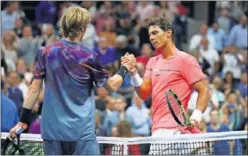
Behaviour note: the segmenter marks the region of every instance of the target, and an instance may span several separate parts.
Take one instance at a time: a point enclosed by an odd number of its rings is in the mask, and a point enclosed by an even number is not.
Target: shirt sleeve
[[[153,62],[153,58],[150,58],[146,66],[144,77],[145,78],[150,78],[151,80],[152,74],[152,70]]]
[[[94,83],[95,83],[96,87],[101,87],[106,83],[109,78],[109,76],[107,72],[104,68],[104,67],[100,62],[100,58],[99,60],[98,54],[95,58],[93,65],[92,65],[93,67],[91,71]]]
[[[35,64],[34,73],[34,78],[37,79],[41,79],[45,78],[45,72],[46,74],[45,65],[45,55],[43,49],[44,48],[40,48],[39,53],[38,51],[38,56],[37,60]]]
[[[187,84],[194,84],[194,83],[203,79],[206,78],[205,74],[203,73],[201,68],[197,60],[193,56],[189,56],[182,59],[184,60],[181,60],[181,64],[182,74],[183,78],[189,83]]]

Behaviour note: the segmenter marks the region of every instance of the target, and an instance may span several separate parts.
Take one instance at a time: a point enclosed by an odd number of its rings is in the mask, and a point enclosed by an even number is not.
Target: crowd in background
[[[32,81],[34,65],[37,55],[38,49],[43,46],[53,44],[61,39],[59,32],[59,22],[62,15],[70,6],[80,6],[88,9],[91,16],[91,24],[89,24],[83,39],[82,44],[92,49],[99,54],[101,63],[103,64],[111,77],[120,67],[120,58],[127,52],[135,55],[138,63],[137,68],[140,75],[143,77],[148,59],[155,55],[149,41],[148,30],[145,21],[146,18],[159,16],[166,14],[169,19],[173,24],[175,29],[175,42],[178,49],[185,51],[197,58],[204,72],[208,76],[209,86],[211,93],[211,99],[199,128],[204,132],[216,132],[248,129],[247,118],[247,89],[248,84],[247,79],[247,34],[247,14],[242,10],[239,2],[222,2],[217,3],[216,12],[216,18],[211,25],[202,24],[198,33],[189,38],[188,33],[188,9],[178,1],[172,2],[163,1],[159,2],[133,2],[129,1],[119,2],[112,2],[106,1],[101,3],[89,1],[77,2],[63,2],[59,6],[54,4],[57,2],[47,1],[42,1],[35,7],[35,16],[36,20],[32,21],[27,18],[19,2],[7,2],[1,13],[2,20],[1,41],[1,83],[2,87],[1,98],[1,132],[8,132],[18,120],[21,108],[28,93],[28,88]],[[97,136],[131,137],[136,136],[149,136],[151,133],[151,98],[144,101],[139,98],[130,82],[130,77],[127,75],[120,89],[115,93],[109,95],[101,88],[94,90],[96,94],[96,127],[95,131]],[[40,117],[44,92],[44,87],[33,109],[32,119],[27,133],[40,133]],[[195,108],[197,96],[197,92],[193,92],[190,99],[188,106],[190,112]]]

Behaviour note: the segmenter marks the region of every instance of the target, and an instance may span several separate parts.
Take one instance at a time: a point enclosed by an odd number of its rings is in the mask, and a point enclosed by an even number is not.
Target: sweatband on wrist
[[[123,79],[123,81],[125,77],[128,72],[127,68],[125,66],[121,66],[119,70],[116,74],[120,75]]]
[[[202,113],[200,110],[196,109],[195,109],[192,114],[190,118],[192,120],[196,120],[199,124],[202,119],[203,114]]]
[[[132,76],[131,74],[131,84],[135,87],[140,87],[143,82],[143,80],[139,75],[137,71],[135,74],[135,75]]]
[[[22,107],[20,116],[20,120],[19,121],[23,123],[29,124],[30,119],[32,110],[30,109],[29,109]]]

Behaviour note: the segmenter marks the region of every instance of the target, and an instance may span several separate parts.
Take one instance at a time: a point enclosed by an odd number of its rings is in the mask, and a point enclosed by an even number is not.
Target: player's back
[[[82,45],[81,43],[72,42],[62,39],[62,40],[54,44],[43,49],[45,66],[46,73],[45,80],[45,91],[42,114],[42,128],[41,130],[43,139],[50,139],[63,141],[74,140],[91,139],[94,134],[94,99],[93,94],[91,97],[91,93],[93,86],[93,80],[90,71],[83,64],[93,66],[95,57],[95,53]]]

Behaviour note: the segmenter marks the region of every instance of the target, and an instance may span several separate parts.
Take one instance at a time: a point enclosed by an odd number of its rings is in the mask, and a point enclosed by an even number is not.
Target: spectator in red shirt
[[[138,56],[136,59],[139,64],[139,62],[142,63],[145,67],[148,61],[152,55],[152,49],[150,45],[151,44],[143,44],[142,47],[141,52],[141,56]]]

